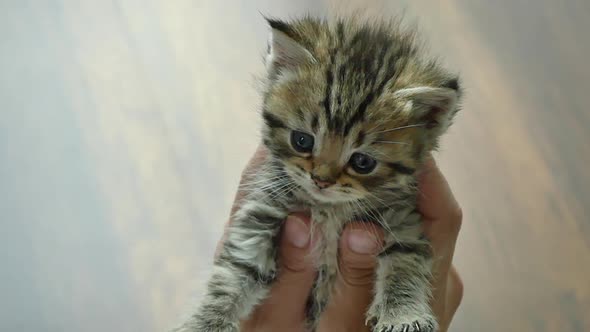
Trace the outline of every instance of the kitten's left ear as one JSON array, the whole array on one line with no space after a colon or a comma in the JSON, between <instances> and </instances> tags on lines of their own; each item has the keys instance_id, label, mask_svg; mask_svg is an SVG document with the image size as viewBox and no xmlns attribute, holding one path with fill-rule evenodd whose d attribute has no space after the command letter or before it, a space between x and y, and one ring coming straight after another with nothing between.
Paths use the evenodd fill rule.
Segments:
<instances>
[{"instance_id":1,"label":"kitten's left ear","mask_svg":"<svg viewBox=\"0 0 590 332\"><path fill-rule=\"evenodd\" d=\"M415 120L425 124L426 129L434 130L439 134L443 133L449 126L454 115L457 111L458 107L458 100L460 96L460 91L456 83L449 87L434 87L424 86L400 89L394 93L394 97L402 102L403 106L402 112L406 113Z\"/></svg>"},{"instance_id":2,"label":"kitten's left ear","mask_svg":"<svg viewBox=\"0 0 590 332\"><path fill-rule=\"evenodd\" d=\"M290 36L292 34L291 29L288 24L281 21L270 19L267 20L271 28L271 32L269 40L268 51L266 58L266 65L269 77L273 78L282 73L288 71L295 70L298 66L315 61L315 59L309 51Z\"/></svg>"}]
</instances>

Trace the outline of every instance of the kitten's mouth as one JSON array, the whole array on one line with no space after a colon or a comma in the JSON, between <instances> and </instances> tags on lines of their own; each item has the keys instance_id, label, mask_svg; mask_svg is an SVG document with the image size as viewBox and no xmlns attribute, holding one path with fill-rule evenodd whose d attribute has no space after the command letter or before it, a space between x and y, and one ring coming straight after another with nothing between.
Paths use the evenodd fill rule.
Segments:
<instances>
[{"instance_id":1,"label":"kitten's mouth","mask_svg":"<svg viewBox=\"0 0 590 332\"><path fill-rule=\"evenodd\" d=\"M320 195L324 196L329 195L329 193L327 189L321 189L316 186L308 184L308 185L305 186L305 189L311 194L316 195Z\"/></svg>"},{"instance_id":2,"label":"kitten's mouth","mask_svg":"<svg viewBox=\"0 0 590 332\"><path fill-rule=\"evenodd\" d=\"M311 191L314 195L318 195L322 197L331 197L332 195L332 193L327 189L320 189L316 187L312 187L311 190Z\"/></svg>"},{"instance_id":3,"label":"kitten's mouth","mask_svg":"<svg viewBox=\"0 0 590 332\"><path fill-rule=\"evenodd\" d=\"M322 190L318 188L312 188L308 191L312 197L316 200L320 202L326 203L330 203L334 202L334 194L329 192L324 189Z\"/></svg>"},{"instance_id":4,"label":"kitten's mouth","mask_svg":"<svg viewBox=\"0 0 590 332\"><path fill-rule=\"evenodd\" d=\"M350 198L346 197L337 191L334 190L334 188L329 188L321 189L314 185L307 185L305 189L312 198L321 203L336 203L345 202L351 200Z\"/></svg>"},{"instance_id":5,"label":"kitten's mouth","mask_svg":"<svg viewBox=\"0 0 590 332\"><path fill-rule=\"evenodd\" d=\"M345 202L354 200L356 198L350 197L348 195L338 191L334 186L329 187L321 189L312 182L310 178L305 176L301 174L296 171L286 168L287 172L295 182L300 184L300 188L304 191L314 200L320 203L325 203L329 204Z\"/></svg>"},{"instance_id":6,"label":"kitten's mouth","mask_svg":"<svg viewBox=\"0 0 590 332\"><path fill-rule=\"evenodd\" d=\"M303 186L302 186L305 191L314 199L321 202L327 202L331 201L335 194L331 188L329 188L321 189L314 185L309 183L307 183Z\"/></svg>"}]
</instances>

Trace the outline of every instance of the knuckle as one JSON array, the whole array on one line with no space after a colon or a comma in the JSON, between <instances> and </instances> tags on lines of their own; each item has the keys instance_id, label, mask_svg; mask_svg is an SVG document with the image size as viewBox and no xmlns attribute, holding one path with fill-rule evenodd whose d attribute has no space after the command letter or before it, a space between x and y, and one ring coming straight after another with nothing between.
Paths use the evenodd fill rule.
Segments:
<instances>
[{"instance_id":1,"label":"knuckle","mask_svg":"<svg viewBox=\"0 0 590 332\"><path fill-rule=\"evenodd\" d=\"M342 273L342 278L345 283L350 286L357 287L370 286L373 284L374 276L374 272L373 268L368 268L346 267L348 268L343 268Z\"/></svg>"},{"instance_id":2,"label":"knuckle","mask_svg":"<svg viewBox=\"0 0 590 332\"><path fill-rule=\"evenodd\" d=\"M450 211L449 218L450 224L453 228L453 229L459 231L462 225L463 218L464 212L463 214L463 210L458 204Z\"/></svg>"},{"instance_id":3,"label":"knuckle","mask_svg":"<svg viewBox=\"0 0 590 332\"><path fill-rule=\"evenodd\" d=\"M287 252L283 251L281 259L282 261L279 268L285 273L299 273L307 271L307 265L305 259L303 258L295 252Z\"/></svg>"},{"instance_id":4,"label":"knuckle","mask_svg":"<svg viewBox=\"0 0 590 332\"><path fill-rule=\"evenodd\" d=\"M343 281L350 286L360 287L370 285L373 283L376 263L374 258L370 256L364 257L347 257L345 254L340 261L340 268Z\"/></svg>"},{"instance_id":5,"label":"knuckle","mask_svg":"<svg viewBox=\"0 0 590 332\"><path fill-rule=\"evenodd\" d=\"M460 276L457 275L456 283L457 295L459 304L462 300L464 292L464 284Z\"/></svg>"},{"instance_id":6,"label":"knuckle","mask_svg":"<svg viewBox=\"0 0 590 332\"><path fill-rule=\"evenodd\" d=\"M456 270L453 269L451 278L454 285L453 286L455 294L454 297L456 300L456 305L458 306L462 301L464 293L464 284L462 279Z\"/></svg>"},{"instance_id":7,"label":"knuckle","mask_svg":"<svg viewBox=\"0 0 590 332\"><path fill-rule=\"evenodd\" d=\"M247 182L252 175L249 163L241 172L240 175L240 182L242 183Z\"/></svg>"}]
</instances>

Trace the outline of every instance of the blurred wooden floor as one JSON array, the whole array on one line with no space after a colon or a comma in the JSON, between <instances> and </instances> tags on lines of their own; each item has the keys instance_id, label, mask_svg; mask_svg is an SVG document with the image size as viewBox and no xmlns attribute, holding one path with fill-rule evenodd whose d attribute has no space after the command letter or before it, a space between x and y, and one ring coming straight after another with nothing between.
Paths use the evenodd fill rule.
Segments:
<instances>
[{"instance_id":1,"label":"blurred wooden floor","mask_svg":"<svg viewBox=\"0 0 590 332\"><path fill-rule=\"evenodd\" d=\"M258 141L257 97L251 74L262 73L261 57L268 33L259 11L282 17L309 12L323 15L336 7L362 6L363 1L274 1L128 0L122 1L0 0L0 289L0 331L161 331L172 324L202 285L242 167ZM468 101L437 158L465 211L465 222L455 258L466 285L465 299L451 331L590 332L590 113L586 104L590 88L590 37L590 3L586 0L549 1L417 0L372 2L371 10L394 14L406 6L409 17L417 17L436 54L462 73Z\"/></svg>"}]
</instances>

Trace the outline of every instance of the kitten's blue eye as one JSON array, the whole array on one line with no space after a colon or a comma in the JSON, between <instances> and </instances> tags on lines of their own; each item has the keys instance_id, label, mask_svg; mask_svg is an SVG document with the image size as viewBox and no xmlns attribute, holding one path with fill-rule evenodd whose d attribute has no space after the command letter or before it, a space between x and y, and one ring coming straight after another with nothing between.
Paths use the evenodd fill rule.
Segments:
<instances>
[{"instance_id":1,"label":"kitten's blue eye","mask_svg":"<svg viewBox=\"0 0 590 332\"><path fill-rule=\"evenodd\" d=\"M292 131L291 136L291 143L294 149L299 152L306 153L311 152L313 148L314 144L314 140L313 136L309 135L309 134L298 131Z\"/></svg>"},{"instance_id":2,"label":"kitten's blue eye","mask_svg":"<svg viewBox=\"0 0 590 332\"><path fill-rule=\"evenodd\" d=\"M373 158L367 155L360 153L354 153L351 157L349 162L350 166L354 169L354 171L360 174L367 174L373 171L377 165L377 161Z\"/></svg>"}]
</instances>

